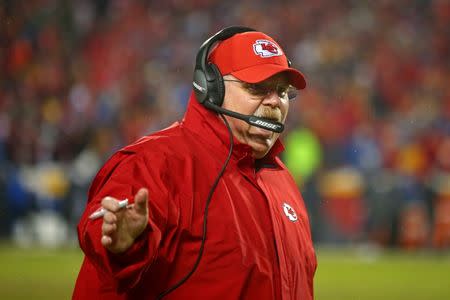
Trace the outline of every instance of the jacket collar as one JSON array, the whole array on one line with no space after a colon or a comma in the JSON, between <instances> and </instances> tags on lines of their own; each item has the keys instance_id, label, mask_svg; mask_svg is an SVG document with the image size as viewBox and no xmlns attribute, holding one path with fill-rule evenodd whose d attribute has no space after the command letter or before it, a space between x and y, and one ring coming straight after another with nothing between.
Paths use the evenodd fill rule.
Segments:
<instances>
[{"instance_id":1,"label":"jacket collar","mask_svg":"<svg viewBox=\"0 0 450 300\"><path fill-rule=\"evenodd\" d=\"M191 131L198 136L198 138L209 144L220 152L227 153L229 147L230 141L228 129L218 114L206 108L197 101L193 92L192 91L189 101L187 109L181 125ZM239 160L251 160L252 164L256 164L252 156L252 151L251 147L245 144L241 143L233 136L233 157ZM275 143L266 156L258 161L257 164L263 166L280 166L276 159L277 155L281 153L284 149L284 147L278 138Z\"/></svg>"}]
</instances>

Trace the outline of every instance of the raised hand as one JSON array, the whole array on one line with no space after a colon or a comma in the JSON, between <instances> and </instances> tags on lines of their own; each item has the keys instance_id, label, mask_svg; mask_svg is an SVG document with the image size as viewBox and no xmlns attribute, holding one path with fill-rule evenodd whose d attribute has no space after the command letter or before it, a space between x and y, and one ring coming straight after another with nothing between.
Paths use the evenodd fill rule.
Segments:
<instances>
[{"instance_id":1,"label":"raised hand","mask_svg":"<svg viewBox=\"0 0 450 300\"><path fill-rule=\"evenodd\" d=\"M103 217L102 232L101 244L112 253L120 253L124 252L132 246L135 240L145 229L148 223L148 190L142 187L136 194L134 200L134 204L126 208L122 209L119 206L119 200L108 196L102 199L101 205L106 211Z\"/></svg>"}]
</instances>

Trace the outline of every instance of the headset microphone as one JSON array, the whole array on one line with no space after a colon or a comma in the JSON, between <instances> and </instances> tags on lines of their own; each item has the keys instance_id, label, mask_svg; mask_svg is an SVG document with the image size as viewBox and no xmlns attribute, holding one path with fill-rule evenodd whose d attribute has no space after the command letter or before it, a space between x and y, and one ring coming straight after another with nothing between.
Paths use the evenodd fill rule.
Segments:
<instances>
[{"instance_id":1,"label":"headset microphone","mask_svg":"<svg viewBox=\"0 0 450 300\"><path fill-rule=\"evenodd\" d=\"M278 122L265 118L248 115L241 114L236 112L225 109L208 101L204 101L204 105L208 108L219 113L235 118L242 120L246 122L251 125L268 130L273 132L280 133L284 130L284 126L282 123Z\"/></svg>"}]
</instances>

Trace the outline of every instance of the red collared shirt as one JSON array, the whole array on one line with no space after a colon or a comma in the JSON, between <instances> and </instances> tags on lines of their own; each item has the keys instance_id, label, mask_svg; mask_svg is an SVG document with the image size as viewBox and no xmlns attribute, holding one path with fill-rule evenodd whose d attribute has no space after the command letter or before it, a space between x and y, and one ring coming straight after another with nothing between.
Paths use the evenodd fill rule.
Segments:
<instances>
[{"instance_id":1,"label":"red collared shirt","mask_svg":"<svg viewBox=\"0 0 450 300\"><path fill-rule=\"evenodd\" d=\"M209 191L227 156L229 145L228 131L216 114L205 109L192 96L183 122L146 137L116 153L101 169L92 184L86 209L78 227L80 245L86 255L78 277L72 299L106 299L110 300L129 299L152 299L184 277L193 267L201 244L204 208ZM281 299L286 300L313 299L313 278L316 267L316 259L311 238L308 218L302 198L292 177L277 156L283 148L279 140L263 160L257 162L251 157L251 147L239 143L235 140L233 155L215 191L209 208L207 236L203 256L196 271L184 284L163 299ZM110 254L101 244L101 219L89 220L88 216L99 208L101 199L107 195L132 199L141 186L149 189L149 224L144 232L130 249L119 255Z\"/></svg>"}]
</instances>

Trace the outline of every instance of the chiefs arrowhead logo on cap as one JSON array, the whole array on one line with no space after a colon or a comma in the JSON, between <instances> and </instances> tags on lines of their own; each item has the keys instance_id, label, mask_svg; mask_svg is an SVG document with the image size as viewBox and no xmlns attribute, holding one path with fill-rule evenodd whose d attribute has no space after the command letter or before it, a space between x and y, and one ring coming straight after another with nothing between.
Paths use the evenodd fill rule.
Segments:
<instances>
[{"instance_id":1,"label":"chiefs arrowhead logo on cap","mask_svg":"<svg viewBox=\"0 0 450 300\"><path fill-rule=\"evenodd\" d=\"M283 204L283 210L285 214L291 222L296 222L298 219L297 215L295 211L290 205L285 202Z\"/></svg>"},{"instance_id":2,"label":"chiefs arrowhead logo on cap","mask_svg":"<svg viewBox=\"0 0 450 300\"><path fill-rule=\"evenodd\" d=\"M283 55L283 54L280 48L274 43L268 40L256 40L256 41L253 45L253 49L255 53L256 54L264 58Z\"/></svg>"}]
</instances>

